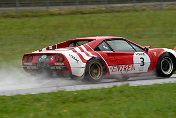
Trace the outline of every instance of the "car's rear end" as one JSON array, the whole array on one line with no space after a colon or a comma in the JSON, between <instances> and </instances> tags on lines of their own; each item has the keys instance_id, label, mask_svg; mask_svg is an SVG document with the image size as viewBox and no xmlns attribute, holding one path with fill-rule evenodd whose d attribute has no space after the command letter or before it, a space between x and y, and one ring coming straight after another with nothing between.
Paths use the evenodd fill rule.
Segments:
<instances>
[{"instance_id":1,"label":"car's rear end","mask_svg":"<svg viewBox=\"0 0 176 118\"><path fill-rule=\"evenodd\" d=\"M70 66L67 59L63 54L59 53L31 53L29 54L24 54L22 61L22 64L23 68L26 72L33 73L43 73L41 72L48 73L56 72L59 73L69 73L67 74L71 73Z\"/></svg>"}]
</instances>

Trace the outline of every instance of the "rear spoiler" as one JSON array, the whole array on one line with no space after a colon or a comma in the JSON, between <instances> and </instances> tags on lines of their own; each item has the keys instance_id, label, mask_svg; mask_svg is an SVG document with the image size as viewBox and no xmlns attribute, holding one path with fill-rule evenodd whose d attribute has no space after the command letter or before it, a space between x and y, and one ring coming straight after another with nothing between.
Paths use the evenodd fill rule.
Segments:
<instances>
[{"instance_id":1,"label":"rear spoiler","mask_svg":"<svg viewBox=\"0 0 176 118\"><path fill-rule=\"evenodd\" d=\"M176 45L173 50L176 52Z\"/></svg>"}]
</instances>

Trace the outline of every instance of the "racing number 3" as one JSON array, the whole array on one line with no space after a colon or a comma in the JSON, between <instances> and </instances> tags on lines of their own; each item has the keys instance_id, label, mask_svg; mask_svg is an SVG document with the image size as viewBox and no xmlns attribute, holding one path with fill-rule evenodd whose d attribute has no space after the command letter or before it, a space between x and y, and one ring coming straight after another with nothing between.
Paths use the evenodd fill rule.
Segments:
<instances>
[{"instance_id":1,"label":"racing number 3","mask_svg":"<svg viewBox=\"0 0 176 118\"><path fill-rule=\"evenodd\" d=\"M139 66L144 66L145 65L144 60L144 58L143 57L139 58L141 59L141 65Z\"/></svg>"}]
</instances>

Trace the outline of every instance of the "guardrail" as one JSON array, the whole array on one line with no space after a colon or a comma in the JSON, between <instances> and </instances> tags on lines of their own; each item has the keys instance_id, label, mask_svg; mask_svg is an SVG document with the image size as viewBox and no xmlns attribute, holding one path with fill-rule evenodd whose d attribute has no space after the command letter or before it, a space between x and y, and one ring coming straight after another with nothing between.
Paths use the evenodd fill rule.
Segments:
<instances>
[{"instance_id":1,"label":"guardrail","mask_svg":"<svg viewBox=\"0 0 176 118\"><path fill-rule=\"evenodd\" d=\"M152 6L157 7L157 8L162 10L165 6L176 6L176 1L174 0L0 0L0 11L7 10L16 10L14 11L18 14L21 11L25 9L32 10L41 9L45 11L43 12L47 12L53 9L61 9L63 8L78 9L86 7L97 6L105 6L110 8L112 5L113 7L115 6L118 8L127 7L127 6L135 8L141 7L142 9L145 5L145 7L150 7Z\"/></svg>"}]
</instances>

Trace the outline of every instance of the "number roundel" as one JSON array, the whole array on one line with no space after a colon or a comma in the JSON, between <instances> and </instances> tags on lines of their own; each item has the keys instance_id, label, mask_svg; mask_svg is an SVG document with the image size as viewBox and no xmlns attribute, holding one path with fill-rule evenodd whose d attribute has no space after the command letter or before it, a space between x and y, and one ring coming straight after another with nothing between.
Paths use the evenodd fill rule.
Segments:
<instances>
[{"instance_id":1,"label":"number roundel","mask_svg":"<svg viewBox=\"0 0 176 118\"><path fill-rule=\"evenodd\" d=\"M138 73L143 72L148 72L148 69L150 65L150 57L148 56L149 55L143 52L135 52L133 56L133 62L135 69L135 70L137 73L140 72Z\"/></svg>"}]
</instances>

